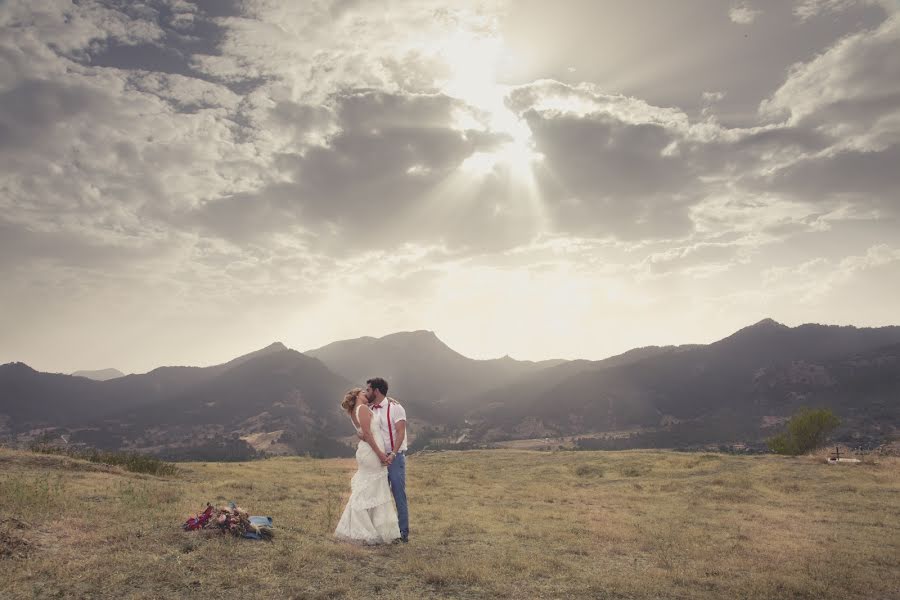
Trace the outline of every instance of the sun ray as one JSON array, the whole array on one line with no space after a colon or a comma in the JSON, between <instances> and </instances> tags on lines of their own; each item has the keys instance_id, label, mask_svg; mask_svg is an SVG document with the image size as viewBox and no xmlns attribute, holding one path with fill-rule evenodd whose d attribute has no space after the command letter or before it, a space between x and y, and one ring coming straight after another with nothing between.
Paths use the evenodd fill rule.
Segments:
<instances>
[{"instance_id":1,"label":"sun ray","mask_svg":"<svg viewBox=\"0 0 900 600\"><path fill-rule=\"evenodd\" d=\"M538 231L544 230L548 224L546 211L541 198L534 169L544 158L535 149L531 131L527 123L507 106L506 99L512 87L497 83L499 68L503 65L513 64L517 58L506 49L500 36L468 31L458 31L434 42L431 51L446 68L446 75L437 83L445 94L462 100L478 113L460 113L457 125L460 130L478 130L497 135L501 141L493 147L475 152L460 164L457 171L437 185L424 204L432 210L444 210L453 207L462 212L477 199L494 203L498 214L506 212L527 213ZM484 195L492 193L497 197L485 200ZM448 197L454 200L447 206Z\"/></svg>"}]
</instances>

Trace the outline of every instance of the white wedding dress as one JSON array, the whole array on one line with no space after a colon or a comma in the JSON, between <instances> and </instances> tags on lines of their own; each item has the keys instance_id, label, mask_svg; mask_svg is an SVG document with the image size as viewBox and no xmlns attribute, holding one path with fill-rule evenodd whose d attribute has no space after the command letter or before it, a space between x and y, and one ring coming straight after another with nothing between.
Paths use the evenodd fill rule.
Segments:
<instances>
[{"instance_id":1,"label":"white wedding dress","mask_svg":"<svg viewBox=\"0 0 900 600\"><path fill-rule=\"evenodd\" d=\"M336 538L358 543L369 544L389 543L400 537L397 513L387 477L387 469L367 442L360 441L356 452L357 470L351 480L351 494L334 534ZM380 450L384 451L381 436L376 434L374 437ZM364 405L360 404L356 408L356 418L359 423L359 410ZM357 432L362 433L361 429L354 423Z\"/></svg>"}]
</instances>

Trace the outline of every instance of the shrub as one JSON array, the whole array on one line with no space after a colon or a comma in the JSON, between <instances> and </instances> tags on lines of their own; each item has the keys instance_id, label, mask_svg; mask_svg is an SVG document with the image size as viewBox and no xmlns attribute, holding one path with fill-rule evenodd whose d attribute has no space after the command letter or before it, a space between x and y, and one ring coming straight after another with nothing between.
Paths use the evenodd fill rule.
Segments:
<instances>
[{"instance_id":1,"label":"shrub","mask_svg":"<svg viewBox=\"0 0 900 600\"><path fill-rule=\"evenodd\" d=\"M65 448L40 444L36 444L29 447L33 452L47 454L63 455L92 462L122 467L130 472L145 473L160 476L168 476L177 474L177 468L172 464L151 456L127 452L101 451L89 448Z\"/></svg>"},{"instance_id":2,"label":"shrub","mask_svg":"<svg viewBox=\"0 0 900 600\"><path fill-rule=\"evenodd\" d=\"M803 409L790 418L787 424L787 430L774 436L768 440L769 448L777 454L790 455L799 455L816 449L824 444L829 434L840 424L840 420L828 409Z\"/></svg>"},{"instance_id":3,"label":"shrub","mask_svg":"<svg viewBox=\"0 0 900 600\"><path fill-rule=\"evenodd\" d=\"M575 470L575 474L579 477L604 477L604 470L600 466L587 464L576 466Z\"/></svg>"}]
</instances>

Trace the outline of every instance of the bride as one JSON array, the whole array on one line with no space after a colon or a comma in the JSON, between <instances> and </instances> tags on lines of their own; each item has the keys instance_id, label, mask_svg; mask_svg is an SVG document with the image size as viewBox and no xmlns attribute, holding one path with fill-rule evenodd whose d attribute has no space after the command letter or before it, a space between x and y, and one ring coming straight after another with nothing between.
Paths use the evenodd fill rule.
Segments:
<instances>
[{"instance_id":1,"label":"bride","mask_svg":"<svg viewBox=\"0 0 900 600\"><path fill-rule=\"evenodd\" d=\"M355 388L346 393L341 405L348 413L357 431L364 440L359 442L356 454L357 470L351 480L351 494L334 534L336 538L366 544L389 543L401 537L398 524L398 518L387 476L386 457L380 435L373 435L372 428L373 414L367 405L365 396L360 388Z\"/></svg>"}]
</instances>

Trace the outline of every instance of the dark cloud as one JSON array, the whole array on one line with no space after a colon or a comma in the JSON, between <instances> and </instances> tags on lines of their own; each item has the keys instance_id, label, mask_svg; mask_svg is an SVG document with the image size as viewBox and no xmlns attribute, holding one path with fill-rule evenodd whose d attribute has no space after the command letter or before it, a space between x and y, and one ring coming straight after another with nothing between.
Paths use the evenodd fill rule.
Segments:
<instances>
[{"instance_id":1,"label":"dark cloud","mask_svg":"<svg viewBox=\"0 0 900 600\"><path fill-rule=\"evenodd\" d=\"M151 259L164 252L166 240L149 240L136 237L102 240L86 231L80 232L63 230L49 231L32 230L27 225L0 220L0 267L7 269L31 269L39 266L45 269L61 268L108 269L118 270L130 264Z\"/></svg>"},{"instance_id":2,"label":"dark cloud","mask_svg":"<svg viewBox=\"0 0 900 600\"><path fill-rule=\"evenodd\" d=\"M108 106L107 98L95 89L84 85L44 80L23 80L16 87L0 93L0 127L5 135L0 135L0 148L24 150L28 147L45 143L58 127L81 114Z\"/></svg>"},{"instance_id":3,"label":"dark cloud","mask_svg":"<svg viewBox=\"0 0 900 600\"><path fill-rule=\"evenodd\" d=\"M236 194L210 200L186 214L173 214L173 227L181 223L209 234L243 244L263 241L273 233L288 232L301 227L302 200L298 195L296 186L286 183L271 185L257 192Z\"/></svg>"},{"instance_id":4,"label":"dark cloud","mask_svg":"<svg viewBox=\"0 0 900 600\"><path fill-rule=\"evenodd\" d=\"M196 5L202 13L212 18L223 17L232 17L241 15L242 11L241 7L242 3L241 0L192 0L191 4Z\"/></svg>"},{"instance_id":5,"label":"dark cloud","mask_svg":"<svg viewBox=\"0 0 900 600\"><path fill-rule=\"evenodd\" d=\"M697 175L683 157L665 154L666 148L678 139L669 129L653 123L636 124L626 123L611 115L598 114L581 117L569 115L544 115L530 110L524 115L534 135L535 149L545 157L539 176L544 196L553 212L555 223L561 230L575 233L610 234L627 239L643 237L671 237L687 233L691 228L686 209L698 191L690 189Z\"/></svg>"},{"instance_id":6,"label":"dark cloud","mask_svg":"<svg viewBox=\"0 0 900 600\"><path fill-rule=\"evenodd\" d=\"M810 202L849 202L861 209L870 208L893 213L895 218L900 217L900 172L900 144L878 152L841 151L825 156L815 156L795 163L755 182L758 190L778 192Z\"/></svg>"},{"instance_id":7,"label":"dark cloud","mask_svg":"<svg viewBox=\"0 0 900 600\"><path fill-rule=\"evenodd\" d=\"M277 103L271 110L269 115L273 125L282 130L286 130L292 133L293 142L299 146L303 146L310 136L323 135L330 129L329 125L335 122L334 112L326 106L316 106L284 100Z\"/></svg>"},{"instance_id":8,"label":"dark cloud","mask_svg":"<svg viewBox=\"0 0 900 600\"><path fill-rule=\"evenodd\" d=\"M275 232L301 229L321 238L318 243L339 245L346 249L370 244L379 248L379 239L373 235L367 244L363 235L356 239L347 232L367 230L384 232L381 243L390 244L399 236L405 241L433 238L442 234L452 238L469 229L469 219L457 224L432 221L420 208L429 196L458 169L461 163L475 152L492 150L506 137L456 127L456 111L471 111L463 102L441 95L405 95L366 91L349 93L336 97L332 109L281 102L272 109L273 119L294 129L294 139L329 122L330 117L336 130L323 145L313 144L300 151L278 155L274 165L291 180L272 184L256 192L210 200L191 215L190 221L226 236L244 239ZM469 197L475 189L452 191Z\"/></svg>"}]
</instances>

